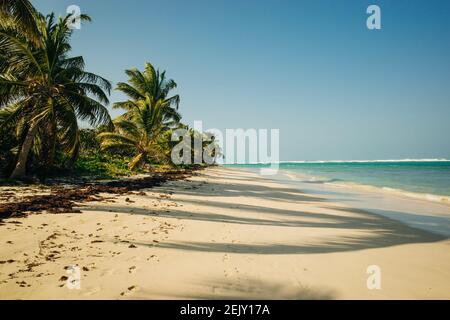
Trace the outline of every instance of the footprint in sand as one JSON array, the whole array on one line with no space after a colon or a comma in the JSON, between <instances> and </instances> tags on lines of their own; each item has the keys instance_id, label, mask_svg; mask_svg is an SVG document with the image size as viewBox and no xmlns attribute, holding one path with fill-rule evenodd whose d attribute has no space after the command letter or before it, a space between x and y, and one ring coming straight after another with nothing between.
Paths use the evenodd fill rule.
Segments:
<instances>
[{"instance_id":1,"label":"footprint in sand","mask_svg":"<svg viewBox=\"0 0 450 320\"><path fill-rule=\"evenodd\" d=\"M132 294L137 291L138 291L139 288L136 286L135 285L128 287L127 290L119 294L122 296L128 296Z\"/></svg>"},{"instance_id":2,"label":"footprint in sand","mask_svg":"<svg viewBox=\"0 0 450 320\"><path fill-rule=\"evenodd\" d=\"M105 270L105 271L101 273L101 276L111 276L115 273L115 269L109 269Z\"/></svg>"},{"instance_id":3,"label":"footprint in sand","mask_svg":"<svg viewBox=\"0 0 450 320\"><path fill-rule=\"evenodd\" d=\"M135 272L136 270L136 266L133 266L129 268L129 272L130 274Z\"/></svg>"},{"instance_id":4,"label":"footprint in sand","mask_svg":"<svg viewBox=\"0 0 450 320\"><path fill-rule=\"evenodd\" d=\"M86 292L84 294L85 296L89 296L93 295L102 291L101 287L97 287L99 286L95 287L91 287L87 288Z\"/></svg>"}]
</instances>

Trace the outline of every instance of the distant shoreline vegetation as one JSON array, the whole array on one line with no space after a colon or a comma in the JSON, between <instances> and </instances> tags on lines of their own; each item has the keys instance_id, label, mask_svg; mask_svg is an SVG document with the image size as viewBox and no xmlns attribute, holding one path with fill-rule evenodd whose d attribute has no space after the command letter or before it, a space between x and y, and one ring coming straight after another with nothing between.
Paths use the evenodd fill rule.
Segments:
<instances>
[{"instance_id":1,"label":"distant shoreline vegetation","mask_svg":"<svg viewBox=\"0 0 450 320\"><path fill-rule=\"evenodd\" d=\"M172 146L171 135L174 130L187 129L192 136L200 133L182 123L179 111L180 97L171 93L177 86L175 81L167 78L165 71L160 71L147 62L143 71L133 68L125 71L128 81L119 83L115 86L105 78L85 70L85 62L82 56L72 56L71 37L74 31L70 27L71 15L56 18L54 13L45 15L37 11L29 1L0 0L0 177L12 179L27 180L34 176L44 181L47 177L70 175L84 175L96 178L106 178L145 172L174 166L169 156ZM114 89L126 94L127 100L114 103L113 107L125 110L124 114L112 120L107 109L110 93ZM78 121L86 121L93 129L81 129ZM92 21L88 15L83 14L79 17L81 22Z\"/></svg>"}]
</instances>

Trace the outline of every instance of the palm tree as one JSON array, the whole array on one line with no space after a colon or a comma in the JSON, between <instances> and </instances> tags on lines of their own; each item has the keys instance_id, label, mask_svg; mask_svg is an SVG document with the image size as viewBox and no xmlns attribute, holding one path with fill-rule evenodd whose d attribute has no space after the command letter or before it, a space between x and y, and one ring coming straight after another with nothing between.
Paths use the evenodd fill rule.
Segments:
<instances>
[{"instance_id":1,"label":"palm tree","mask_svg":"<svg viewBox=\"0 0 450 320\"><path fill-rule=\"evenodd\" d=\"M137 101L130 101L127 106L130 111L114 120L115 132L108 132L102 133L98 136L101 141L101 146L102 150L127 150L133 153L134 157L128 165L131 170L142 167L149 158L158 162L164 162L169 155L170 151L168 147L168 139L166 139L165 134L170 128L172 120L167 114L167 110L170 106L167 100L162 100L154 101L152 97L148 95Z\"/></svg>"},{"instance_id":2,"label":"palm tree","mask_svg":"<svg viewBox=\"0 0 450 320\"><path fill-rule=\"evenodd\" d=\"M72 32L67 25L69 17L59 19L56 23L53 13L45 17L35 14L31 20L33 27L38 33L39 44L37 44L9 23L0 24L0 105L3 121L0 125L0 129L15 122L19 135L22 139L16 165L10 177L15 178L23 177L26 173L26 166L29 154L33 146L46 146L48 164L52 165L57 140L61 144L65 152L75 159L77 155L79 146L78 119L84 120L92 124L103 123L110 124L111 120L105 105L109 103L107 95L111 89L111 83L100 76L84 71L84 61L82 57L68 57L71 47L69 42ZM82 20L90 20L87 16L83 15Z\"/></svg>"},{"instance_id":3,"label":"palm tree","mask_svg":"<svg viewBox=\"0 0 450 320\"><path fill-rule=\"evenodd\" d=\"M122 102L118 102L114 104L114 108L121 108L127 110L133 110L134 108L133 104L140 100L144 100L149 96L154 104L161 101L168 107L164 107L165 117L172 120L172 125L175 125L180 121L181 117L177 111L179 106L180 100L179 95L170 96L170 92L177 87L177 85L174 80L166 79L166 72L157 70L151 64L147 62L144 71L142 72L135 68L125 71L129 78L128 83L119 82L116 89L128 96L129 100Z\"/></svg>"},{"instance_id":4,"label":"palm tree","mask_svg":"<svg viewBox=\"0 0 450 320\"><path fill-rule=\"evenodd\" d=\"M26 34L36 45L38 42L38 31L34 22L36 16L40 16L29 0L0 0L0 20L2 25L8 24L14 27L14 26L24 34Z\"/></svg>"}]
</instances>

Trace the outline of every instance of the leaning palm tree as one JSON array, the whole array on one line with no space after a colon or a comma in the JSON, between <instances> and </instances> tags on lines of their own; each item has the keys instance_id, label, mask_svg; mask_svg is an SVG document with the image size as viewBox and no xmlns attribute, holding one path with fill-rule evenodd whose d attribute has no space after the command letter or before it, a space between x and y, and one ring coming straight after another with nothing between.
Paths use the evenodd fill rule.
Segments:
<instances>
[{"instance_id":1,"label":"leaning palm tree","mask_svg":"<svg viewBox=\"0 0 450 320\"><path fill-rule=\"evenodd\" d=\"M70 16L56 20L53 14L46 16L34 15L32 21L39 35L39 44L37 45L25 35L8 24L0 24L0 106L2 123L0 123L0 130L14 122L22 142L19 148L16 165L10 178L20 178L26 174L26 166L30 150L37 145L46 146L50 166L52 163L57 141L61 144L65 152L74 159L77 155L79 143L78 119L90 122L92 124L103 123L110 124L111 120L105 105L109 103L107 95L111 88L110 82L100 76L84 71L84 61L82 57L68 57L71 47L69 42L72 32L67 25ZM87 15L81 18L87 20Z\"/></svg>"},{"instance_id":2,"label":"leaning palm tree","mask_svg":"<svg viewBox=\"0 0 450 320\"><path fill-rule=\"evenodd\" d=\"M147 96L135 102L130 102L128 106L130 112L126 113L118 118L114 121L115 132L108 132L102 133L98 136L101 142L101 148L106 151L111 150L126 150L133 154L133 158L128 165L131 170L140 168L145 164L147 160L153 160L159 162L164 162L167 158L170 152L165 134L170 127L171 119L167 115L167 109L170 107L167 101L163 100L153 101L153 97Z\"/></svg>"},{"instance_id":3,"label":"leaning palm tree","mask_svg":"<svg viewBox=\"0 0 450 320\"><path fill-rule=\"evenodd\" d=\"M125 71L129 78L128 83L119 82L116 89L122 92L129 98L129 100L115 103L113 108L119 108L127 110L134 110L133 104L138 101L147 99L145 97L151 97L153 103L163 101L166 106L164 110L166 118L170 118L173 125L179 122L181 118L180 114L177 112L180 101L179 95L170 96L170 92L177 87L177 85L174 80L168 79L167 80L165 71L161 72L153 67L151 63L146 63L144 71L142 72L135 68Z\"/></svg>"}]
</instances>

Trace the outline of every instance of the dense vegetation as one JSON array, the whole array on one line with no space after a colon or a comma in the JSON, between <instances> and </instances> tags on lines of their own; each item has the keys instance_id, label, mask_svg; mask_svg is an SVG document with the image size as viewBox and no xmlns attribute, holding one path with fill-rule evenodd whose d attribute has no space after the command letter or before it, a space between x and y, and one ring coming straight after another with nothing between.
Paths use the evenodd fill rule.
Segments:
<instances>
[{"instance_id":1,"label":"dense vegetation","mask_svg":"<svg viewBox=\"0 0 450 320\"><path fill-rule=\"evenodd\" d=\"M178 111L180 96L170 94L178 85L148 62L142 72L137 69L125 70L129 81L118 83L115 89L124 93L129 100L114 103L114 108L124 109L124 114L112 121L108 112L109 95L114 86L102 76L86 71L83 56L71 56L72 48L70 42L73 31L69 27L70 16L58 18L52 13L45 16L39 12L26 0L0 0L0 176L19 180L29 176L47 177L52 175L71 174L104 177L118 176L153 170L158 166L171 166L170 155L173 144L170 139L172 130L187 127L181 123L181 116ZM89 124L91 129L79 129L80 122ZM90 21L90 16L82 15L81 21Z\"/></svg>"}]
</instances>

